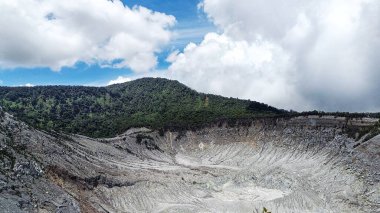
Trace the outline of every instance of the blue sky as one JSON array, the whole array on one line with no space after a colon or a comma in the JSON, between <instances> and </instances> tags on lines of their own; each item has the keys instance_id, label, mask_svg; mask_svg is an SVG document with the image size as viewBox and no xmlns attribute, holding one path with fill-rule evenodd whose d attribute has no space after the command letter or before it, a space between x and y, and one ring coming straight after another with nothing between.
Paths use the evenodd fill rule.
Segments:
<instances>
[{"instance_id":1,"label":"blue sky","mask_svg":"<svg viewBox=\"0 0 380 213\"><path fill-rule=\"evenodd\" d=\"M98 65L88 65L82 62L77 62L74 67L64 67L59 71L53 71L49 68L45 67L29 68L0 68L0 86L17 86L29 84L36 85L93 85L95 86L104 85L111 80L115 79L119 76L128 76L134 73L128 68L105 68ZM202 41L204 35L208 32L215 31L213 24L209 21L204 13L197 6L200 0L183 0L179 1L175 0L123 0L124 4L131 8L136 5L142 6L154 11L161 12L175 17L177 22L171 29L176 34L175 38L162 48L160 53L156 54L158 61L157 70L162 70L167 68L169 64L166 60L167 56L174 50L181 50L190 42L198 43Z\"/></svg>"}]
</instances>

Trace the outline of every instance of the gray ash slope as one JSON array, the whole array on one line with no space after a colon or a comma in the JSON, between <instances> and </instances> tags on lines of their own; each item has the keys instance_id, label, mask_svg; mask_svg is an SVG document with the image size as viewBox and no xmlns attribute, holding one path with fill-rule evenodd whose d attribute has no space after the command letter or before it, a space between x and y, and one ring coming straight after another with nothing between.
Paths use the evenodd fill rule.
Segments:
<instances>
[{"instance_id":1,"label":"gray ash slope","mask_svg":"<svg viewBox=\"0 0 380 213\"><path fill-rule=\"evenodd\" d=\"M372 119L352 119L328 117L301 117L282 119L257 119L249 125L232 127L225 125L210 127L194 131L167 132L161 133L144 128L132 129L117 137L104 139L94 139L77 135L65 135L38 131L15 119L7 113L2 113L0 129L1 170L0 177L0 207L2 212L261 212L264 207L274 212L380 212L380 135L366 141L357 141L344 134L343 127L348 123L352 126L365 126L372 125L378 120Z\"/></svg>"}]
</instances>

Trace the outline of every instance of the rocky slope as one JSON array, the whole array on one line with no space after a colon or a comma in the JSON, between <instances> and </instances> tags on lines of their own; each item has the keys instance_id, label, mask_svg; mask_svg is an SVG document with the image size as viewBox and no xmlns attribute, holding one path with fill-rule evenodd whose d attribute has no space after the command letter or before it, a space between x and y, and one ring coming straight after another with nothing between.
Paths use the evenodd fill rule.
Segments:
<instances>
[{"instance_id":1,"label":"rocky slope","mask_svg":"<svg viewBox=\"0 0 380 213\"><path fill-rule=\"evenodd\" d=\"M194 131L158 132L143 128L130 130L114 138L94 139L77 135L67 135L41 132L15 120L10 114L2 113L1 119L0 148L1 159L0 188L0 207L3 212L262 212L264 207L273 212L380 212L380 135L366 141L350 139L345 133L347 125L353 127L373 125L377 120L373 119L352 119L328 117L301 117L282 119L258 119L249 123L232 127L222 124Z\"/></svg>"}]
</instances>

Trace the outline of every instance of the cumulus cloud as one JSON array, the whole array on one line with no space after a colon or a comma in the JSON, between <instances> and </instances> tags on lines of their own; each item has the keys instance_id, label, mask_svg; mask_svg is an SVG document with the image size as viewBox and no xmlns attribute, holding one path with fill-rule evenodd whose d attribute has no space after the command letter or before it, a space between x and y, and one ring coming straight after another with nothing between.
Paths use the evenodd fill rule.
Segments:
<instances>
[{"instance_id":1,"label":"cumulus cloud","mask_svg":"<svg viewBox=\"0 0 380 213\"><path fill-rule=\"evenodd\" d=\"M30 83L26 83L26 84L19 85L17 86L24 87L34 87L35 85Z\"/></svg>"},{"instance_id":2,"label":"cumulus cloud","mask_svg":"<svg viewBox=\"0 0 380 213\"><path fill-rule=\"evenodd\" d=\"M207 35L200 44L190 44L180 53L173 53L169 59L172 63L169 69L169 75L181 81L198 90L236 97L245 98L261 101L283 108L301 110L319 109L333 111L367 111L380 110L380 61L376 58L380 53L380 2L376 0L312 0L308 1L290 0L285 2L278 0L204 0L200 5L214 23L219 27L222 32L218 34L212 33Z\"/></svg>"},{"instance_id":3,"label":"cumulus cloud","mask_svg":"<svg viewBox=\"0 0 380 213\"><path fill-rule=\"evenodd\" d=\"M0 1L0 67L6 68L19 67L49 67L54 70L59 70L63 67L75 65L79 60L91 64L97 63L102 66L127 67L138 72L148 71L154 68L157 62L155 53L159 52L161 47L170 41L172 34L169 28L175 24L175 17L141 7L128 8L119 0L108 1L104 0L13 0L11 1Z\"/></svg>"},{"instance_id":4,"label":"cumulus cloud","mask_svg":"<svg viewBox=\"0 0 380 213\"><path fill-rule=\"evenodd\" d=\"M115 79L110 81L109 81L107 85L110 85L123 83L131 81L132 79L127 77L119 76Z\"/></svg>"},{"instance_id":5,"label":"cumulus cloud","mask_svg":"<svg viewBox=\"0 0 380 213\"><path fill-rule=\"evenodd\" d=\"M291 62L290 56L279 46L266 41L248 42L244 40L235 40L229 36L210 33L205 38L200 45L190 44L185 48L183 53L172 55L168 58L172 63L169 69L169 75L173 78L182 80L190 86L203 92L207 92L217 94L222 94L229 97L237 97L247 99L252 99L277 105L280 105L287 102L288 95L292 95L294 99L301 99L297 93L294 84L288 76L292 75ZM270 84L271 89L267 88ZM292 107L290 105L285 107Z\"/></svg>"},{"instance_id":6,"label":"cumulus cloud","mask_svg":"<svg viewBox=\"0 0 380 213\"><path fill-rule=\"evenodd\" d=\"M36 86L30 83L26 83L26 84L22 86L28 87L32 87Z\"/></svg>"}]
</instances>

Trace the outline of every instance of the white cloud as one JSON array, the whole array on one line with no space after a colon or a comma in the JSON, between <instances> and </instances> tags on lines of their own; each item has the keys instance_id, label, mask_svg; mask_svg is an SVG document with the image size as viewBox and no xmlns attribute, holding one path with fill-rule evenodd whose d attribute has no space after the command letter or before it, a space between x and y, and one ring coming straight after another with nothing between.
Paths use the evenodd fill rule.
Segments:
<instances>
[{"instance_id":1,"label":"white cloud","mask_svg":"<svg viewBox=\"0 0 380 213\"><path fill-rule=\"evenodd\" d=\"M108 1L104 0L17 0L7 1L0 1L0 67L6 68L19 67L49 67L54 70L59 70L65 66L74 66L79 60L90 64L97 63L103 66L128 67L137 72L149 71L155 67L157 62L155 53L160 51L161 47L170 41L172 34L169 28L175 24L175 17L160 13L154 12L143 7L128 8L119 0Z\"/></svg>"},{"instance_id":2,"label":"white cloud","mask_svg":"<svg viewBox=\"0 0 380 213\"><path fill-rule=\"evenodd\" d=\"M132 79L127 77L119 76L117 76L119 77L113 80L109 81L107 85L110 85L123 83L131 81Z\"/></svg>"},{"instance_id":3,"label":"white cloud","mask_svg":"<svg viewBox=\"0 0 380 213\"><path fill-rule=\"evenodd\" d=\"M26 87L32 87L36 86L30 83L25 83L27 84L21 85L19 86Z\"/></svg>"},{"instance_id":4,"label":"white cloud","mask_svg":"<svg viewBox=\"0 0 380 213\"><path fill-rule=\"evenodd\" d=\"M168 60L173 63L169 68L169 75L173 78L177 79L198 90L236 97L253 99L288 109L307 110L315 108L324 110L359 111L379 110L380 102L380 62L377 58L380 54L380 1L374 0L312 0L308 1L292 0L287 1L273 0L204 0L201 6L215 24L223 31L219 34L211 33L206 36L200 45L189 44L182 53L173 53Z\"/></svg>"},{"instance_id":5,"label":"white cloud","mask_svg":"<svg viewBox=\"0 0 380 213\"><path fill-rule=\"evenodd\" d=\"M27 87L34 87L36 85L30 84L32 83L28 83L24 85Z\"/></svg>"},{"instance_id":6,"label":"white cloud","mask_svg":"<svg viewBox=\"0 0 380 213\"><path fill-rule=\"evenodd\" d=\"M292 74L292 62L290 57L281 47L269 42L258 40L254 42L248 42L244 40L236 40L226 35L220 35L213 33L209 33L205 38L200 45L189 44L182 53L170 56L169 59L173 62L169 69L169 75L171 78L178 79L191 87L204 92L219 94L230 97L236 97L255 100L285 107L292 107L292 103L288 103L288 95L292 95L293 101L302 102L301 98L297 92L291 78Z\"/></svg>"}]
</instances>

